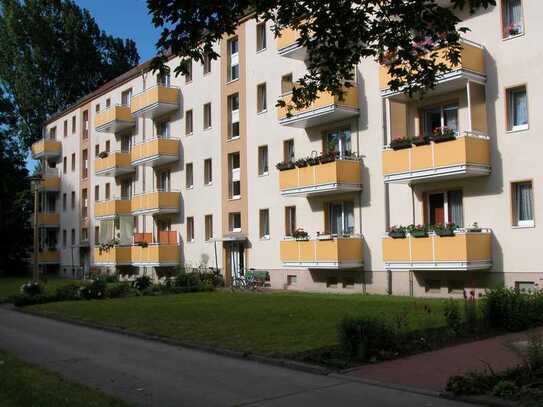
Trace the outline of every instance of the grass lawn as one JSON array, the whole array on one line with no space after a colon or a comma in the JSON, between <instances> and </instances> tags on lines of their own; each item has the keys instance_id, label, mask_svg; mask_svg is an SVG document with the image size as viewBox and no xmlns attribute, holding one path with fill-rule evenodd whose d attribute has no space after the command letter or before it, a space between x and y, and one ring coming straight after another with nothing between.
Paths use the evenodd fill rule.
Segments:
<instances>
[{"instance_id":1,"label":"grass lawn","mask_svg":"<svg viewBox=\"0 0 543 407\"><path fill-rule=\"evenodd\" d=\"M396 315L404 313L408 316L408 324L411 329L437 327L445 324L441 311L446 301L435 299L417 299L405 297L296 293L281 292L267 293L231 293L227 291L212 292L150 297L135 297L119 299L52 303L28 307L36 311L152 334L168 337L187 343L196 343L242 351L247 351L277 357L293 356L299 353L337 345L336 328L343 315L377 315L394 320ZM425 306L430 306L430 314Z\"/></svg>"},{"instance_id":2,"label":"grass lawn","mask_svg":"<svg viewBox=\"0 0 543 407\"><path fill-rule=\"evenodd\" d=\"M15 295L20 294L20 287L25 283L31 281L31 276L27 277L4 277L0 278L0 303L8 297ZM65 279L59 277L53 276L47 276L47 282L45 285L46 291L49 293L54 293L58 287L71 283L75 283L75 280Z\"/></svg>"},{"instance_id":3,"label":"grass lawn","mask_svg":"<svg viewBox=\"0 0 543 407\"><path fill-rule=\"evenodd\" d=\"M130 405L113 398L97 390L71 382L67 381L57 374L23 362L10 354L0 351L0 406L5 407L97 407L120 407Z\"/></svg>"}]
</instances>

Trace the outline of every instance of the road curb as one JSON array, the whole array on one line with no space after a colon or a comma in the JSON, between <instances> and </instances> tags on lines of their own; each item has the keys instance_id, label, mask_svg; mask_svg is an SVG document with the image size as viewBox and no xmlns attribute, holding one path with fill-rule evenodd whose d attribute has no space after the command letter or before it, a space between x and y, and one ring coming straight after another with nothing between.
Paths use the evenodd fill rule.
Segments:
<instances>
[{"instance_id":1,"label":"road curb","mask_svg":"<svg viewBox=\"0 0 543 407\"><path fill-rule=\"evenodd\" d=\"M269 357L248 352L242 352L176 340L158 335L154 335L131 331L126 329L98 324L92 322L73 319L51 314L45 314L11 305L6 308L25 314L76 325L87 328L97 329L108 332L145 340L158 342L172 346L200 351L238 359L252 361L265 364L321 375L328 375L333 372L331 370L320 366L284 359L276 359Z\"/></svg>"}]
</instances>

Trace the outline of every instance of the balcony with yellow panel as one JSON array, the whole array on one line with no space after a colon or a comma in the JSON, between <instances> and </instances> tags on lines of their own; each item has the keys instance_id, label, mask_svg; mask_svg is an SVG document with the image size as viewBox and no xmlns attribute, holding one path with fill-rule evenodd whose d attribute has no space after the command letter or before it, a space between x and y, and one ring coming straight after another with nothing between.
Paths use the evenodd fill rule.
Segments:
<instances>
[{"instance_id":1,"label":"balcony with yellow panel","mask_svg":"<svg viewBox=\"0 0 543 407\"><path fill-rule=\"evenodd\" d=\"M414 237L408 234L403 238L384 237L382 242L383 250L383 259L385 263L385 268L389 270L458 270L462 271L475 270L485 270L490 268L492 263L492 236L490 231L484 230L480 232L462 231L456 231L453 236L441 236L431 233L426 237Z\"/></svg>"},{"instance_id":2,"label":"balcony with yellow panel","mask_svg":"<svg viewBox=\"0 0 543 407\"><path fill-rule=\"evenodd\" d=\"M46 159L59 157L61 155L62 147L61 143L59 141L52 139L42 139L32 144L31 148L32 152L32 158L37 159L46 158Z\"/></svg>"},{"instance_id":3,"label":"balcony with yellow panel","mask_svg":"<svg viewBox=\"0 0 543 407\"><path fill-rule=\"evenodd\" d=\"M96 159L95 164L95 174L98 176L117 176L127 174L135 171L135 169L131 163L131 154L128 152L114 152L109 154L105 157Z\"/></svg>"},{"instance_id":4,"label":"balcony with yellow panel","mask_svg":"<svg viewBox=\"0 0 543 407\"><path fill-rule=\"evenodd\" d=\"M139 267L155 267L174 266L180 264L180 246L172 244L154 244L140 245L115 246L107 249L94 248L94 265L101 266L110 266L129 265Z\"/></svg>"},{"instance_id":5,"label":"balcony with yellow panel","mask_svg":"<svg viewBox=\"0 0 543 407\"><path fill-rule=\"evenodd\" d=\"M39 190L45 192L59 192L61 185L61 181L58 170L55 168L47 168L42 175L42 179L39 185Z\"/></svg>"},{"instance_id":6,"label":"balcony with yellow panel","mask_svg":"<svg viewBox=\"0 0 543 407\"><path fill-rule=\"evenodd\" d=\"M302 128L308 128L345 119L359 115L358 91L356 84L351 87L345 88L342 98L333 95L329 92L319 92L316 100L310 106L299 109L294 108L289 112L288 106L291 105L291 95L287 94L282 97L287 106L277 108L277 115L280 124L287 126Z\"/></svg>"},{"instance_id":7,"label":"balcony with yellow panel","mask_svg":"<svg viewBox=\"0 0 543 407\"><path fill-rule=\"evenodd\" d=\"M38 252L38 263L41 264L59 264L60 262L60 254L58 250L51 248L44 248Z\"/></svg>"},{"instance_id":8,"label":"balcony with yellow panel","mask_svg":"<svg viewBox=\"0 0 543 407\"><path fill-rule=\"evenodd\" d=\"M135 120L132 115L130 106L120 105L116 105L97 113L95 117L95 130L98 132L102 132L115 133L135 126Z\"/></svg>"},{"instance_id":9,"label":"balcony with yellow panel","mask_svg":"<svg viewBox=\"0 0 543 407\"><path fill-rule=\"evenodd\" d=\"M130 106L131 113L135 116L141 116L149 118L153 118L175 111L179 108L180 90L174 87L160 85L156 85L136 95L132 96Z\"/></svg>"},{"instance_id":10,"label":"balcony with yellow panel","mask_svg":"<svg viewBox=\"0 0 543 407\"><path fill-rule=\"evenodd\" d=\"M145 214L154 214L177 213L180 209L180 192L162 191L156 191L154 192L150 192L134 195L131 201L131 206L132 214L136 215Z\"/></svg>"},{"instance_id":11,"label":"balcony with yellow panel","mask_svg":"<svg viewBox=\"0 0 543 407\"><path fill-rule=\"evenodd\" d=\"M299 35L298 31L290 28L286 28L280 31L280 35L276 40L277 53L282 56L296 59L301 60L305 60L306 56L306 48L302 46L298 43Z\"/></svg>"},{"instance_id":12,"label":"balcony with yellow panel","mask_svg":"<svg viewBox=\"0 0 543 407\"><path fill-rule=\"evenodd\" d=\"M38 226L48 228L58 228L60 225L60 214L56 212L38 212Z\"/></svg>"},{"instance_id":13,"label":"balcony with yellow panel","mask_svg":"<svg viewBox=\"0 0 543 407\"><path fill-rule=\"evenodd\" d=\"M284 267L297 268L320 269L348 269L359 268L363 266L363 241L361 237L342 237L322 236L316 239L306 240L284 240L280 242L280 257Z\"/></svg>"},{"instance_id":14,"label":"balcony with yellow panel","mask_svg":"<svg viewBox=\"0 0 543 407\"><path fill-rule=\"evenodd\" d=\"M437 63L444 63L451 70L437 77L437 87L429 92L435 92L443 89L450 90L464 85L468 82L472 82L482 84L486 83L486 72L484 54L484 47L474 42L463 39L461 42L460 61L457 65L453 65L450 61L445 58L447 49L435 50L437 53ZM394 91L390 89L389 83L392 78L388 71L387 65L380 66L380 83L381 93L383 97L390 97L404 93L402 89Z\"/></svg>"},{"instance_id":15,"label":"balcony with yellow panel","mask_svg":"<svg viewBox=\"0 0 543 407\"><path fill-rule=\"evenodd\" d=\"M297 167L280 171L279 176L279 180L281 195L286 196L310 196L331 194L354 191L360 191L362 187L361 173L362 163L360 159L337 159L330 162L319 162L314 165L308 165L301 167Z\"/></svg>"},{"instance_id":16,"label":"balcony with yellow panel","mask_svg":"<svg viewBox=\"0 0 543 407\"><path fill-rule=\"evenodd\" d=\"M127 265L131 265L131 258L132 260L131 252L132 246L113 246L115 247L106 248L94 247L94 255L93 259L94 265L103 266Z\"/></svg>"},{"instance_id":17,"label":"balcony with yellow panel","mask_svg":"<svg viewBox=\"0 0 543 407\"><path fill-rule=\"evenodd\" d=\"M161 165L177 161L179 159L180 149L180 140L171 138L154 138L135 145L131 150L130 157L131 165L148 164L155 166Z\"/></svg>"},{"instance_id":18,"label":"balcony with yellow panel","mask_svg":"<svg viewBox=\"0 0 543 407\"><path fill-rule=\"evenodd\" d=\"M94 214L96 219L99 220L113 219L119 216L127 216L131 215L131 199L114 199L111 200L96 202L94 208Z\"/></svg>"}]
</instances>

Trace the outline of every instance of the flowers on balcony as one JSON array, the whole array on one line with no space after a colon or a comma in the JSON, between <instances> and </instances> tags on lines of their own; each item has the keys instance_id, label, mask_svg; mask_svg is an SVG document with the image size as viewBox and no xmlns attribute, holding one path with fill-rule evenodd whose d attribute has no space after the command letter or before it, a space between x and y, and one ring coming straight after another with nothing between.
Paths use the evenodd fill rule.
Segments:
<instances>
[{"instance_id":1,"label":"flowers on balcony","mask_svg":"<svg viewBox=\"0 0 543 407\"><path fill-rule=\"evenodd\" d=\"M293 231L292 236L295 240L309 240L309 234L302 228L298 228Z\"/></svg>"},{"instance_id":2,"label":"flowers on balcony","mask_svg":"<svg viewBox=\"0 0 543 407\"><path fill-rule=\"evenodd\" d=\"M522 33L522 27L520 24L516 23L512 23L508 25L507 25L505 29L507 35L509 36L513 36L518 35Z\"/></svg>"},{"instance_id":3,"label":"flowers on balcony","mask_svg":"<svg viewBox=\"0 0 543 407\"><path fill-rule=\"evenodd\" d=\"M400 238L405 238L406 236L406 227L402 226L392 226L389 231L388 234L390 237L395 239Z\"/></svg>"},{"instance_id":4,"label":"flowers on balcony","mask_svg":"<svg viewBox=\"0 0 543 407\"><path fill-rule=\"evenodd\" d=\"M428 235L428 226L426 225L416 225L412 224L407 227L407 230L411 236L416 238L427 237Z\"/></svg>"},{"instance_id":5,"label":"flowers on balcony","mask_svg":"<svg viewBox=\"0 0 543 407\"><path fill-rule=\"evenodd\" d=\"M432 230L439 236L443 237L448 236L454 236L454 232L458 227L456 224L452 223L449 223L445 224L436 224L432 226Z\"/></svg>"},{"instance_id":6,"label":"flowers on balcony","mask_svg":"<svg viewBox=\"0 0 543 407\"><path fill-rule=\"evenodd\" d=\"M276 168L280 171L290 170L296 168L303 168L309 166L313 166L321 164L325 164L331 162L341 159L358 159L357 155L349 151L342 154L339 152L334 150L323 153L320 155L314 155L293 160L294 161L283 161L276 164Z\"/></svg>"},{"instance_id":7,"label":"flowers on balcony","mask_svg":"<svg viewBox=\"0 0 543 407\"><path fill-rule=\"evenodd\" d=\"M110 154L106 151L103 151L99 153L98 156L100 159L104 159L108 157L109 155Z\"/></svg>"},{"instance_id":8,"label":"flowers on balcony","mask_svg":"<svg viewBox=\"0 0 543 407\"><path fill-rule=\"evenodd\" d=\"M103 243L102 243L98 246L100 255L104 252L108 252L113 248L119 245L120 243L120 241L118 239L114 238L107 242Z\"/></svg>"},{"instance_id":9,"label":"flowers on balcony","mask_svg":"<svg viewBox=\"0 0 543 407\"><path fill-rule=\"evenodd\" d=\"M432 224L421 225L423 224L416 225L412 224L407 226L392 226L388 232L388 236L395 239L401 238L405 238L408 234L413 237L417 238L428 237L428 234L432 232L438 236L442 237L455 236L455 231L459 230L459 226L453 223L449 223L445 224ZM481 228L474 229L472 228L467 228L465 232L481 232Z\"/></svg>"},{"instance_id":10,"label":"flowers on balcony","mask_svg":"<svg viewBox=\"0 0 543 407\"><path fill-rule=\"evenodd\" d=\"M433 129L432 134L429 139L437 143L441 142L450 141L456 139L457 132L454 129L446 127L438 127Z\"/></svg>"},{"instance_id":11,"label":"flowers on balcony","mask_svg":"<svg viewBox=\"0 0 543 407\"><path fill-rule=\"evenodd\" d=\"M393 139L390 143L390 147L394 150L399 150L404 149L411 148L412 144L412 139L407 137L402 137L404 138L397 138Z\"/></svg>"},{"instance_id":12,"label":"flowers on balcony","mask_svg":"<svg viewBox=\"0 0 543 407\"><path fill-rule=\"evenodd\" d=\"M283 161L276 164L276 168L280 171L283 171L293 169L296 167L295 162L291 161Z\"/></svg>"}]
</instances>

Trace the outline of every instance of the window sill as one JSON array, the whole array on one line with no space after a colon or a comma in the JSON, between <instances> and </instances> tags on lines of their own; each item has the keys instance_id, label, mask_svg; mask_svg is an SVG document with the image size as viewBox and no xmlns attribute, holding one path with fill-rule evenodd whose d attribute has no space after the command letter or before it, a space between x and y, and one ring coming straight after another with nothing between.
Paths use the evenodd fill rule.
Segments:
<instances>
[{"instance_id":1,"label":"window sill","mask_svg":"<svg viewBox=\"0 0 543 407\"><path fill-rule=\"evenodd\" d=\"M186 188L187 190L191 190L194 189L194 186L187 186Z\"/></svg>"},{"instance_id":2,"label":"window sill","mask_svg":"<svg viewBox=\"0 0 543 407\"><path fill-rule=\"evenodd\" d=\"M204 183L204 186L209 187L209 186L213 186L213 182L208 182L210 183Z\"/></svg>"},{"instance_id":3,"label":"window sill","mask_svg":"<svg viewBox=\"0 0 543 407\"><path fill-rule=\"evenodd\" d=\"M265 177L269 176L269 172L265 172L261 174L259 174L259 177Z\"/></svg>"},{"instance_id":4,"label":"window sill","mask_svg":"<svg viewBox=\"0 0 543 407\"><path fill-rule=\"evenodd\" d=\"M208 131L212 130L212 126L205 128L203 128L203 131Z\"/></svg>"},{"instance_id":5,"label":"window sill","mask_svg":"<svg viewBox=\"0 0 543 407\"><path fill-rule=\"evenodd\" d=\"M239 135L238 137L228 138L227 138L226 142L231 142L235 141L240 140L241 137Z\"/></svg>"},{"instance_id":6,"label":"window sill","mask_svg":"<svg viewBox=\"0 0 543 407\"><path fill-rule=\"evenodd\" d=\"M266 109L263 110L259 111L258 110L257 115L263 115L269 111Z\"/></svg>"},{"instance_id":7,"label":"window sill","mask_svg":"<svg viewBox=\"0 0 543 407\"><path fill-rule=\"evenodd\" d=\"M267 47L265 47L261 49L256 51L256 54L258 54L262 53L267 50Z\"/></svg>"},{"instance_id":8,"label":"window sill","mask_svg":"<svg viewBox=\"0 0 543 407\"><path fill-rule=\"evenodd\" d=\"M195 243L195 239L191 239L193 240L187 240L187 243L191 243L189 244Z\"/></svg>"},{"instance_id":9,"label":"window sill","mask_svg":"<svg viewBox=\"0 0 543 407\"><path fill-rule=\"evenodd\" d=\"M262 238L261 236L259 240L262 241L270 241L270 236L263 236Z\"/></svg>"},{"instance_id":10,"label":"window sill","mask_svg":"<svg viewBox=\"0 0 543 407\"><path fill-rule=\"evenodd\" d=\"M232 201L236 201L241 200L241 196L236 196L234 197L230 197L229 200Z\"/></svg>"},{"instance_id":11,"label":"window sill","mask_svg":"<svg viewBox=\"0 0 543 407\"><path fill-rule=\"evenodd\" d=\"M523 32L518 34L512 35L508 35L510 36L504 37L503 36L502 41L507 41L512 40L517 38L522 37L525 35L525 32Z\"/></svg>"},{"instance_id":12,"label":"window sill","mask_svg":"<svg viewBox=\"0 0 543 407\"><path fill-rule=\"evenodd\" d=\"M512 228L515 229L530 229L535 228L535 224L530 224L528 225L513 225Z\"/></svg>"},{"instance_id":13,"label":"window sill","mask_svg":"<svg viewBox=\"0 0 543 407\"><path fill-rule=\"evenodd\" d=\"M189 132L191 133L186 133L185 135L186 137L190 137L193 136L193 132Z\"/></svg>"},{"instance_id":14,"label":"window sill","mask_svg":"<svg viewBox=\"0 0 543 407\"><path fill-rule=\"evenodd\" d=\"M510 129L506 131L507 134L511 134L516 133L525 132L529 130L529 125L523 127L518 126L520 127Z\"/></svg>"},{"instance_id":15,"label":"window sill","mask_svg":"<svg viewBox=\"0 0 543 407\"><path fill-rule=\"evenodd\" d=\"M233 79L226 82L226 85L229 85L236 82L240 80L239 76L238 78Z\"/></svg>"}]
</instances>

